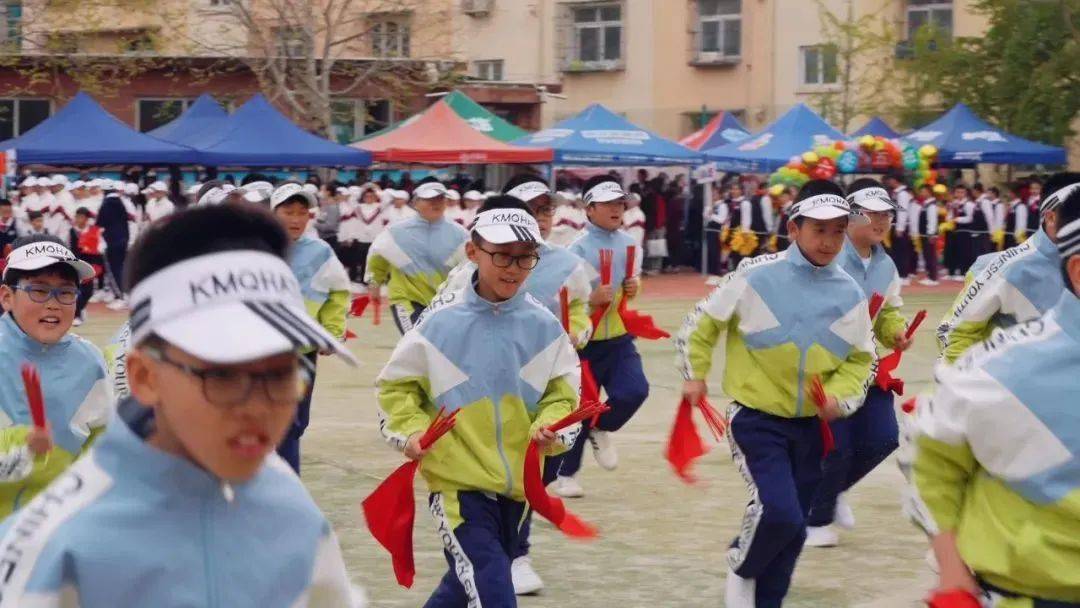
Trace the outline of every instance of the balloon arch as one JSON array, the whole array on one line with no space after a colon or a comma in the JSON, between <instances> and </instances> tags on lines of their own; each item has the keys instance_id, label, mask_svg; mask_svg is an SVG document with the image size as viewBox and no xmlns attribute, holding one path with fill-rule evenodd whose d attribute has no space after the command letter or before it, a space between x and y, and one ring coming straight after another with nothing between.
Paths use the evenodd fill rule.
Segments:
<instances>
[{"instance_id":1,"label":"balloon arch","mask_svg":"<svg viewBox=\"0 0 1080 608\"><path fill-rule=\"evenodd\" d=\"M768 182L769 186L791 186L800 187L811 179L832 179L837 173L846 174L884 173L894 171L910 172L914 178L913 184L917 188L924 184L935 185L938 179L937 169L932 168L938 152L936 147L928 144L917 149L912 145L880 136L865 135L853 141L825 141L799 156L793 156L787 164L770 175Z\"/></svg>"}]
</instances>

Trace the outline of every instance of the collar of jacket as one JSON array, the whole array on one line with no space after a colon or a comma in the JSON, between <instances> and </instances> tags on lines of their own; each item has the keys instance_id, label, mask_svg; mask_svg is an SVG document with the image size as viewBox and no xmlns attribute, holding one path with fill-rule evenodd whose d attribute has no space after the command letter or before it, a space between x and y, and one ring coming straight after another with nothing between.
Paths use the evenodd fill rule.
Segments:
<instances>
[{"instance_id":1,"label":"collar of jacket","mask_svg":"<svg viewBox=\"0 0 1080 608\"><path fill-rule=\"evenodd\" d=\"M240 494L269 466L266 462L251 480L234 483L224 481L190 461L162 450L148 443L147 438L154 428L154 411L137 402L134 398L129 397L119 403L115 414L94 449L95 459L118 481L126 480L140 484L156 494L175 497L180 496L199 498L217 497L231 502L235 496ZM272 452L267 458L275 457Z\"/></svg>"},{"instance_id":2,"label":"collar of jacket","mask_svg":"<svg viewBox=\"0 0 1080 608\"><path fill-rule=\"evenodd\" d=\"M495 315L506 314L521 309L525 302L526 292L523 281L514 297L504 301L496 303L488 301L479 295L476 290L476 286L478 281L478 269L474 273L464 294L466 305L471 309Z\"/></svg>"},{"instance_id":3,"label":"collar of jacket","mask_svg":"<svg viewBox=\"0 0 1080 608\"><path fill-rule=\"evenodd\" d=\"M864 259L861 255L856 247L852 242L849 237L845 236L845 241L840 254L836 257L839 259L844 258L854 263L862 264ZM881 255L886 255L883 246L879 244L871 246L871 254L870 259L872 263L877 262Z\"/></svg>"},{"instance_id":4,"label":"collar of jacket","mask_svg":"<svg viewBox=\"0 0 1080 608\"><path fill-rule=\"evenodd\" d=\"M1056 245L1050 238L1048 234L1041 228L1034 233L1030 239L1037 251L1042 255L1056 264L1061 261L1060 254Z\"/></svg>"},{"instance_id":5,"label":"collar of jacket","mask_svg":"<svg viewBox=\"0 0 1080 608\"><path fill-rule=\"evenodd\" d=\"M609 239L613 237L620 229L612 230L607 230L595 224L591 221L587 221L586 226L586 230L591 236Z\"/></svg>"},{"instance_id":6,"label":"collar of jacket","mask_svg":"<svg viewBox=\"0 0 1080 608\"><path fill-rule=\"evenodd\" d=\"M1071 288L1071 286L1067 286L1061 298L1055 307L1058 322L1064 331L1071 336L1078 342L1080 342L1080 297L1075 294Z\"/></svg>"},{"instance_id":7,"label":"collar of jacket","mask_svg":"<svg viewBox=\"0 0 1080 608\"><path fill-rule=\"evenodd\" d=\"M74 338L69 334L65 334L56 344L45 344L37 341L24 331L15 320L12 313L9 312L0 317L0 339L5 345L5 350L11 344L17 351L32 354L39 354L59 348L65 348Z\"/></svg>"},{"instance_id":8,"label":"collar of jacket","mask_svg":"<svg viewBox=\"0 0 1080 608\"><path fill-rule=\"evenodd\" d=\"M822 271L831 272L836 266L836 262L840 254L839 254L827 266L818 266L807 259L802 253L797 243L793 242L788 248L786 258L788 262L797 268L812 271Z\"/></svg>"}]
</instances>

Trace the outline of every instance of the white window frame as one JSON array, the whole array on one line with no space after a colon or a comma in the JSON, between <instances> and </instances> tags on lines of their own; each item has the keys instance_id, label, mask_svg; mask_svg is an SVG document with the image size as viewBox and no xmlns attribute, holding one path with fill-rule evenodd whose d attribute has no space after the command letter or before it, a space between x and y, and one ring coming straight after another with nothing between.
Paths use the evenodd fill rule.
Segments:
<instances>
[{"instance_id":1,"label":"white window frame","mask_svg":"<svg viewBox=\"0 0 1080 608\"><path fill-rule=\"evenodd\" d=\"M21 115L19 106L21 101L43 101L47 103L49 108L49 118L54 114L54 105L51 99L43 97L1 97L0 102L12 102L13 113L12 114L12 129L13 137L18 137L22 134L21 129Z\"/></svg>"},{"instance_id":2,"label":"white window frame","mask_svg":"<svg viewBox=\"0 0 1080 608\"><path fill-rule=\"evenodd\" d=\"M697 61L705 63L712 62L727 62L741 59L742 44L741 39L742 4L740 0L739 7L739 12L713 15L705 15L701 13L700 8L701 0L698 0L698 20L696 52ZM724 52L725 42L725 22L740 22L740 29L739 52L734 55L728 55ZM713 22L718 23L719 29L718 41L719 39L719 51L707 51L703 50L704 36L704 24Z\"/></svg>"},{"instance_id":3,"label":"white window frame","mask_svg":"<svg viewBox=\"0 0 1080 608\"><path fill-rule=\"evenodd\" d=\"M180 102L180 113L183 114L194 102L196 98L182 97L138 97L135 101L135 130L141 132L146 132L142 130L142 101L153 102Z\"/></svg>"},{"instance_id":4,"label":"white window frame","mask_svg":"<svg viewBox=\"0 0 1080 608\"><path fill-rule=\"evenodd\" d=\"M572 23L571 33L572 39L572 54L569 64L579 66L588 69L612 69L622 65L626 40L626 29L624 23L625 7L622 2L604 2L576 5L570 5L570 19ZM606 33L608 27L618 26L620 34L619 56L613 59L603 58L592 60L586 60L581 58L581 36L583 31L587 29L599 29L598 51L602 55L606 46ZM597 14L596 21L580 22L576 20L577 10L595 10L599 11L606 8L616 8L620 11L618 21L604 20Z\"/></svg>"},{"instance_id":5,"label":"white window frame","mask_svg":"<svg viewBox=\"0 0 1080 608\"><path fill-rule=\"evenodd\" d=\"M913 13L925 13L924 24L932 23L932 15L937 11L949 10L950 14L950 25L948 31L951 37L955 21L955 3L951 0L938 0L932 3L916 5L909 2L907 5L905 17L906 33L909 40L914 38L915 33L911 28L911 17Z\"/></svg>"},{"instance_id":6,"label":"white window frame","mask_svg":"<svg viewBox=\"0 0 1080 608\"><path fill-rule=\"evenodd\" d=\"M392 102L388 99L373 99L365 98L348 97L344 98L331 98L331 104L348 103L352 105L352 116L353 122L352 126L353 136L353 142L369 134L365 132L369 116L368 107L369 103L384 101L388 103L388 108L387 125L393 124L394 120L394 107ZM331 118L331 129L333 126L333 112Z\"/></svg>"},{"instance_id":7,"label":"white window frame","mask_svg":"<svg viewBox=\"0 0 1080 608\"><path fill-rule=\"evenodd\" d=\"M502 59L493 59L489 60L478 60L473 62L476 76L479 80L486 81L502 81L505 77L505 61Z\"/></svg>"},{"instance_id":8,"label":"white window frame","mask_svg":"<svg viewBox=\"0 0 1080 608\"><path fill-rule=\"evenodd\" d=\"M812 89L833 88L839 86L839 57L837 54L836 75L836 80L832 82L824 82L825 72L825 51L829 45L820 44L815 45L805 45L799 47L799 88ZM807 58L806 56L809 51L817 51L817 71L819 80L816 82L809 82L807 70Z\"/></svg>"},{"instance_id":9,"label":"white window frame","mask_svg":"<svg viewBox=\"0 0 1080 608\"><path fill-rule=\"evenodd\" d=\"M411 56L411 19L405 15L397 17L377 19L371 26L372 53L375 57L392 58L406 58ZM397 29L392 35L385 31L392 23Z\"/></svg>"}]
</instances>

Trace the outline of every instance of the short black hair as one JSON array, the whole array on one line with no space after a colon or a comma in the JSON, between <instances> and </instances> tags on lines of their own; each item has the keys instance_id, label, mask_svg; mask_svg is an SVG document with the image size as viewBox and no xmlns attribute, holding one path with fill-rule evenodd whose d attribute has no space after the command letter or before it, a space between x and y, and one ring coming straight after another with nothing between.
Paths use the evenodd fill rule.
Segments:
<instances>
[{"instance_id":1,"label":"short black hair","mask_svg":"<svg viewBox=\"0 0 1080 608\"><path fill-rule=\"evenodd\" d=\"M251 250L265 252L285 259L289 245L289 238L275 217L262 207L251 205L213 205L187 208L151 225L138 239L129 254L124 278L127 292L149 276L160 270L185 260L212 253L240 250Z\"/></svg>"},{"instance_id":2,"label":"short black hair","mask_svg":"<svg viewBox=\"0 0 1080 608\"><path fill-rule=\"evenodd\" d=\"M531 216L535 215L532 210L526 203L515 197L506 195L496 195L485 200L481 207L477 210L477 214L496 209L511 209L523 211ZM471 240L475 243L484 242L477 232L471 232Z\"/></svg>"},{"instance_id":3,"label":"short black hair","mask_svg":"<svg viewBox=\"0 0 1080 608\"><path fill-rule=\"evenodd\" d=\"M210 180L202 184L195 195L193 203L197 204L207 192L214 188L219 188L225 185L224 181L217 179L213 180Z\"/></svg>"},{"instance_id":4,"label":"short black hair","mask_svg":"<svg viewBox=\"0 0 1080 608\"><path fill-rule=\"evenodd\" d=\"M1043 183L1042 188L1040 204L1059 190L1074 183L1080 183L1080 173L1076 172L1061 172L1053 175L1047 181Z\"/></svg>"},{"instance_id":5,"label":"short black hair","mask_svg":"<svg viewBox=\"0 0 1080 608\"><path fill-rule=\"evenodd\" d=\"M1080 221L1080 188L1072 192L1065 198L1057 209L1057 222L1058 230L1067 225L1075 221ZM1063 257L1061 267L1065 283L1066 289L1071 289L1071 280L1068 275L1067 270L1068 260L1075 256Z\"/></svg>"},{"instance_id":6,"label":"short black hair","mask_svg":"<svg viewBox=\"0 0 1080 608\"><path fill-rule=\"evenodd\" d=\"M1000 190L997 186L993 186L988 189L988 192L992 193L996 196L1000 196Z\"/></svg>"},{"instance_id":7,"label":"short black hair","mask_svg":"<svg viewBox=\"0 0 1080 608\"><path fill-rule=\"evenodd\" d=\"M43 218L43 213L40 211L31 211L27 213L29 221L32 221Z\"/></svg>"},{"instance_id":8,"label":"short black hair","mask_svg":"<svg viewBox=\"0 0 1080 608\"><path fill-rule=\"evenodd\" d=\"M250 173L245 176L241 182L241 186L245 186L256 181L260 181L272 183L274 181L265 175L260 173Z\"/></svg>"},{"instance_id":9,"label":"short black hair","mask_svg":"<svg viewBox=\"0 0 1080 608\"><path fill-rule=\"evenodd\" d=\"M975 182L972 186L972 190L984 190L984 185L980 182Z\"/></svg>"},{"instance_id":10,"label":"short black hair","mask_svg":"<svg viewBox=\"0 0 1080 608\"><path fill-rule=\"evenodd\" d=\"M924 189L932 192L933 188L931 184L927 183L924 183L919 186L918 190L924 190Z\"/></svg>"},{"instance_id":11,"label":"short black hair","mask_svg":"<svg viewBox=\"0 0 1080 608\"><path fill-rule=\"evenodd\" d=\"M31 279L35 277L47 275L58 275L64 280L69 280L75 284L79 283L78 273L69 264L57 263L35 270L29 270L7 269L3 279L3 284L14 287L23 279ZM18 238L12 244L12 250L31 244L46 242L60 245L67 247L65 243L56 236L44 234L30 235Z\"/></svg>"},{"instance_id":12,"label":"short black hair","mask_svg":"<svg viewBox=\"0 0 1080 608\"><path fill-rule=\"evenodd\" d=\"M5 198L0 198L0 206L12 206L12 202L9 199Z\"/></svg>"},{"instance_id":13,"label":"short black hair","mask_svg":"<svg viewBox=\"0 0 1080 608\"><path fill-rule=\"evenodd\" d=\"M423 184L432 183L437 183L441 184L442 183L437 177L433 175L429 175L419 181L416 185L418 186Z\"/></svg>"},{"instance_id":14,"label":"short black hair","mask_svg":"<svg viewBox=\"0 0 1080 608\"><path fill-rule=\"evenodd\" d=\"M601 183L610 182L616 183L621 185L618 179L610 175L605 174L603 175L597 175L590 178L586 181L582 189L582 194L586 193L594 187Z\"/></svg>"},{"instance_id":15,"label":"short black hair","mask_svg":"<svg viewBox=\"0 0 1080 608\"><path fill-rule=\"evenodd\" d=\"M857 191L870 188L880 188L884 189L883 184L874 178L865 177L854 180L848 187L846 194L849 196Z\"/></svg>"},{"instance_id":16,"label":"short black hair","mask_svg":"<svg viewBox=\"0 0 1080 608\"><path fill-rule=\"evenodd\" d=\"M532 174L520 174L514 176L507 181L502 190L503 195L507 193L512 189L517 187L524 183L537 182L544 183L544 179Z\"/></svg>"},{"instance_id":17,"label":"short black hair","mask_svg":"<svg viewBox=\"0 0 1080 608\"><path fill-rule=\"evenodd\" d=\"M83 215L88 217L91 215L91 211L86 207L80 207L75 210L75 215Z\"/></svg>"},{"instance_id":18,"label":"short black hair","mask_svg":"<svg viewBox=\"0 0 1080 608\"><path fill-rule=\"evenodd\" d=\"M801 187L794 202L796 204L811 197L823 194L832 194L843 198L845 195L843 189L837 184L831 180L815 179L807 182ZM796 225L800 227L804 224L805 217L800 216L793 219Z\"/></svg>"}]
</instances>

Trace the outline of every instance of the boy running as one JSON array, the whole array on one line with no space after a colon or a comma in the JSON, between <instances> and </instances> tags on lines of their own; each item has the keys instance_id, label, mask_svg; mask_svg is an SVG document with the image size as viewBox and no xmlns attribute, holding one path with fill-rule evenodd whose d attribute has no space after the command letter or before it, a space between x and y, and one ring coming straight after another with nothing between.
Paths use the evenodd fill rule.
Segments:
<instances>
[{"instance_id":1,"label":"boy running","mask_svg":"<svg viewBox=\"0 0 1080 608\"><path fill-rule=\"evenodd\" d=\"M945 362L955 362L964 352L979 342L988 339L995 328L1004 327L1038 318L1056 304L1066 287L1058 270L1061 261L1056 246L1059 224L1058 209L1069 194L1080 189L1080 173L1058 173L1047 182L1039 211L1042 223L1040 229L1027 241L1008 250L983 256L972 266L970 283L965 286L938 328L939 349Z\"/></svg>"},{"instance_id":2,"label":"boy running","mask_svg":"<svg viewBox=\"0 0 1080 608\"><path fill-rule=\"evenodd\" d=\"M450 569L424 607L517 606L510 568L525 511L523 477L526 448L534 440L549 457L572 445L578 427L554 433L545 427L569 414L578 402L579 374L577 356L558 319L521 288L539 262L540 230L523 203L506 196L498 207L478 214L465 252L477 269L473 279L461 290L445 293L435 300L412 331L405 334L377 379L383 436L409 458L421 461L420 469L431 491L430 509L438 527ZM420 437L440 408L457 413L455 428L430 448L430 455L420 448Z\"/></svg>"},{"instance_id":3,"label":"boy running","mask_svg":"<svg viewBox=\"0 0 1080 608\"><path fill-rule=\"evenodd\" d=\"M842 495L898 448L898 426L893 405L893 393L878 388L871 373L864 403L853 415L830 423L836 447L824 460L822 481L815 493L808 518L807 547L830 547L839 544L839 535L835 528L851 529L855 523L854 514ZM881 244L890 231L895 208L887 190L876 180L865 178L852 182L846 197L852 209L869 219L869 223L849 223L847 238L838 257L840 267L858 283L864 296L869 300L876 293L886 299L873 322L874 334L879 344L888 349L907 350L912 341L905 337L906 323L899 310L902 305L900 280L897 268Z\"/></svg>"},{"instance_id":4,"label":"boy running","mask_svg":"<svg viewBox=\"0 0 1080 608\"><path fill-rule=\"evenodd\" d=\"M589 421L583 424L583 437L588 437L598 464L606 470L615 470L619 458L610 434L622 428L643 404L649 394L649 385L644 373L641 359L634 344L634 337L627 332L618 311L620 300L636 298L640 283L638 277L626 277L627 247L638 243L622 229L628 195L613 177L597 176L586 182L584 197L589 222L583 235L570 246L570 251L585 260L593 290L590 300L590 310L606 309L588 343L581 351L581 358L588 361L597 384L605 390L610 410L600 415L596 428L591 428ZM575 477L580 469L585 441L579 441L562 459L553 489L563 497L581 497L585 493ZM600 250L609 250L613 253L611 285L603 286L600 281ZM638 247L632 264L636 273L640 272L643 251Z\"/></svg>"},{"instance_id":5,"label":"boy running","mask_svg":"<svg viewBox=\"0 0 1080 608\"><path fill-rule=\"evenodd\" d=\"M307 312L326 332L340 342L344 341L346 318L350 297L350 285L347 273L329 245L319 238L306 235L310 219L310 211L319 205L316 196L303 188L302 184L291 182L277 187L270 196L271 210L286 232L290 241L288 262L299 284ZM293 424L278 448L278 453L295 471L300 472L300 439L308 425L318 355L334 354L330 350L312 351L303 354L310 372L310 380L305 393L298 406Z\"/></svg>"},{"instance_id":6,"label":"boy running","mask_svg":"<svg viewBox=\"0 0 1080 608\"><path fill-rule=\"evenodd\" d=\"M300 287L284 259L289 238L268 212L248 206L224 205L191 209L149 227L135 247L126 279L131 290L133 348L125 361L132 397L122 402L99 443L5 526L0 551L8 559L0 586L0 608L77 605L83 608L127 606L234 606L336 608L355 606L339 548L330 526L294 473L272 452L291 424L304 387L299 352L308 348L332 350L351 361L351 355L303 312Z\"/></svg>"},{"instance_id":7,"label":"boy running","mask_svg":"<svg viewBox=\"0 0 1080 608\"><path fill-rule=\"evenodd\" d=\"M465 229L444 217L446 187L432 177L417 186L413 194L417 216L392 224L375 239L368 254L366 277L373 306L381 306L381 285L388 284L392 315L399 331L404 334L415 325L421 312L430 304L437 290L452 269L463 259L465 242L469 236Z\"/></svg>"},{"instance_id":8,"label":"boy running","mask_svg":"<svg viewBox=\"0 0 1080 608\"><path fill-rule=\"evenodd\" d=\"M782 604L806 536L806 518L822 475L823 442L819 419L830 421L853 414L862 404L874 354L868 305L860 286L835 262L844 244L846 229L854 217L840 187L831 182L813 179L802 188L792 208L789 232L794 244L783 252L761 256L745 262L690 314L676 343L681 371L685 378L684 397L694 404L707 394L706 380L711 367L713 350L723 333L727 332L724 392L735 401L729 412L729 440L734 458L752 493L741 531L728 551L727 608L776 608ZM816 377L821 380L826 398L820 409L810 399L811 380Z\"/></svg>"},{"instance_id":9,"label":"boy running","mask_svg":"<svg viewBox=\"0 0 1080 608\"><path fill-rule=\"evenodd\" d=\"M111 411L112 401L102 354L90 342L68 333L74 321L80 282L92 279L95 273L91 265L79 260L56 237L25 237L16 242L14 250L8 255L0 295L0 303L7 312L0 319L0 409L7 422L0 434L0 515L6 516L23 507L69 466L104 427ZM41 380L47 424L43 430L33 426L21 369L25 362L37 367Z\"/></svg>"},{"instance_id":10,"label":"boy running","mask_svg":"<svg viewBox=\"0 0 1080 608\"><path fill-rule=\"evenodd\" d=\"M1001 608L1076 607L1080 603L1080 479L1077 474L1080 449L1080 409L1076 408L1077 371L1080 367L1080 190L1072 190L1057 209L1060 272L1068 286L1046 315L994 333L991 339L973 347L953 365L939 365L937 372L938 388L930 403L916 407L917 451L913 466L914 508L924 529L932 536L932 546L940 568L937 592L966 592L980 599L982 606Z\"/></svg>"}]
</instances>

